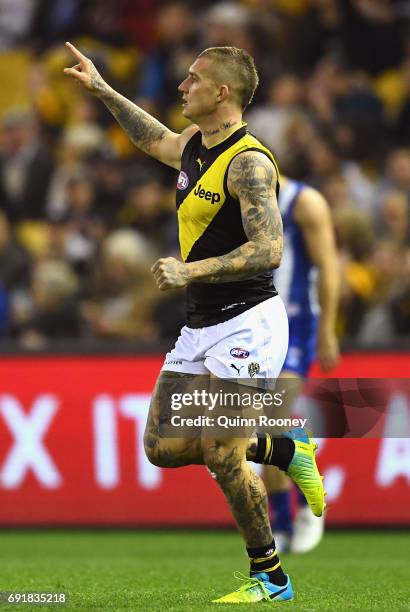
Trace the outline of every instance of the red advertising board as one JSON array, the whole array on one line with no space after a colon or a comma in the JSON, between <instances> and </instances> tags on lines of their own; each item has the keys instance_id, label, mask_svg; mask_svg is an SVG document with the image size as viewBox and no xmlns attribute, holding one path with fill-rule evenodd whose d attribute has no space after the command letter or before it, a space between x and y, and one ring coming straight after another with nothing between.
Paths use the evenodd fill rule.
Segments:
<instances>
[{"instance_id":1,"label":"red advertising board","mask_svg":"<svg viewBox=\"0 0 410 612\"><path fill-rule=\"evenodd\" d=\"M199 466L176 469L161 469L150 464L144 455L142 439L150 393L162 361L160 357L11 357L0 359L0 525L51 524L218 525L232 522L224 497L205 469ZM325 476L329 505L328 524L410 524L410 438L387 438L381 439L321 440L319 450L320 467ZM408 377L408 355L345 355L335 376L369 376ZM401 399L407 412L410 428L410 398L404 395Z\"/></svg>"}]
</instances>

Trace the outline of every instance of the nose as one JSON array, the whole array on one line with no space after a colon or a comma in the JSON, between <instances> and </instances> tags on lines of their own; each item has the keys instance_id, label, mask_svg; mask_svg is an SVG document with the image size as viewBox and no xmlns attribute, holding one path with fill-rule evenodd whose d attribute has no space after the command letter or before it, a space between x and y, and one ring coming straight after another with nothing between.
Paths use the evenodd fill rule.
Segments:
<instances>
[{"instance_id":1,"label":"nose","mask_svg":"<svg viewBox=\"0 0 410 612\"><path fill-rule=\"evenodd\" d=\"M186 87L187 78L183 80L178 87L178 91L185 93L187 92L187 85Z\"/></svg>"}]
</instances>

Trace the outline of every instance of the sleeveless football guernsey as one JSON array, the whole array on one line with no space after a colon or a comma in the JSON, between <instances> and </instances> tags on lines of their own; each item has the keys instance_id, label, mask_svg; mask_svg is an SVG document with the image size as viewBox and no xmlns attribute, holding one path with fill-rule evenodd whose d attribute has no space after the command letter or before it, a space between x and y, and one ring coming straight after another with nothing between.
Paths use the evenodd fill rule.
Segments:
<instances>
[{"instance_id":1,"label":"sleeveless football guernsey","mask_svg":"<svg viewBox=\"0 0 410 612\"><path fill-rule=\"evenodd\" d=\"M239 201L230 195L227 186L228 169L234 157L245 151L261 151L272 161L279 179L279 174L275 160L271 152L246 130L246 126L243 124L223 141L208 149L203 146L201 131L196 132L185 146L181 160L181 169L178 179L176 194L181 255L184 262L191 262L227 254L248 241L243 228ZM263 301L277 295L272 278L272 272L268 270L245 280L222 283L190 283L187 288L187 326L193 328L207 327L230 319ZM279 196L279 181L276 188Z\"/></svg>"}]
</instances>

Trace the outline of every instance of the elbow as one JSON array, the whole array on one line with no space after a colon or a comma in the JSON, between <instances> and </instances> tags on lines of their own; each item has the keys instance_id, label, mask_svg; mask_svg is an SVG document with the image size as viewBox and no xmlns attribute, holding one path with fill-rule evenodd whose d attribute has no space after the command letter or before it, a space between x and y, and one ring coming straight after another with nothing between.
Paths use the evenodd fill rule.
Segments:
<instances>
[{"instance_id":1,"label":"elbow","mask_svg":"<svg viewBox=\"0 0 410 612\"><path fill-rule=\"evenodd\" d=\"M261 240L260 242L253 241L250 245L249 251L245 259L246 265L249 270L253 269L255 273L270 271L279 267L282 256L282 244L279 244Z\"/></svg>"},{"instance_id":2,"label":"elbow","mask_svg":"<svg viewBox=\"0 0 410 612\"><path fill-rule=\"evenodd\" d=\"M280 265L282 258L283 248L282 244L280 248L275 248L271 249L270 256L269 261L270 259L270 269L277 269Z\"/></svg>"},{"instance_id":3,"label":"elbow","mask_svg":"<svg viewBox=\"0 0 410 612\"><path fill-rule=\"evenodd\" d=\"M276 257L271 260L270 268L271 270L279 268L281 261L281 255Z\"/></svg>"}]
</instances>

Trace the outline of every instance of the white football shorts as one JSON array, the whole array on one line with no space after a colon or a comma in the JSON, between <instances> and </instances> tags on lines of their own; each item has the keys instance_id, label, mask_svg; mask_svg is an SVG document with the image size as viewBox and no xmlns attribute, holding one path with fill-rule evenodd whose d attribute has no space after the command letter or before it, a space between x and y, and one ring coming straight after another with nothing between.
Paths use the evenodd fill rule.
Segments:
<instances>
[{"instance_id":1,"label":"white football shorts","mask_svg":"<svg viewBox=\"0 0 410 612\"><path fill-rule=\"evenodd\" d=\"M221 323L197 329L184 326L174 348L166 356L161 370L201 375L210 373L219 378L277 378L281 371L288 349L288 320L284 304L280 296L275 296L262 302L233 318Z\"/></svg>"}]
</instances>

